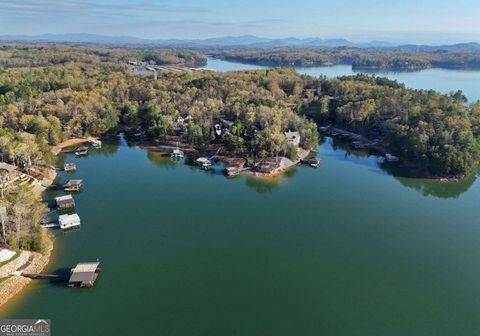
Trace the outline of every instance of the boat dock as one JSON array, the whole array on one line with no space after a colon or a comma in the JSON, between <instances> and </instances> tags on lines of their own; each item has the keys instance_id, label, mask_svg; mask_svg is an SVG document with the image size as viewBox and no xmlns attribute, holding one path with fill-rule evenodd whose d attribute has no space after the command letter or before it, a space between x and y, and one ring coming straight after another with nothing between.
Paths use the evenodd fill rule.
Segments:
<instances>
[{"instance_id":1,"label":"boat dock","mask_svg":"<svg viewBox=\"0 0 480 336\"><path fill-rule=\"evenodd\" d=\"M100 271L99 267L100 263L99 261L94 262L78 263L75 268L71 269L70 276L59 274L35 273L31 273L15 272L14 276L17 275L32 279L39 280L68 280L68 287L92 287L96 280Z\"/></svg>"},{"instance_id":2,"label":"boat dock","mask_svg":"<svg viewBox=\"0 0 480 336\"><path fill-rule=\"evenodd\" d=\"M19 275L32 279L57 279L61 280L62 279L66 279L66 277L61 275L55 274L44 274L40 273L36 274L32 273L22 273Z\"/></svg>"},{"instance_id":3,"label":"boat dock","mask_svg":"<svg viewBox=\"0 0 480 336\"><path fill-rule=\"evenodd\" d=\"M75 207L75 203L73 198L72 195L67 195L63 196L60 196L55 198L56 206L57 204L57 209L61 210L73 208Z\"/></svg>"},{"instance_id":4,"label":"boat dock","mask_svg":"<svg viewBox=\"0 0 480 336\"><path fill-rule=\"evenodd\" d=\"M59 217L59 225L62 230L70 230L78 228L80 228L81 224L80 218L78 214L74 214L68 215L70 214L65 214L60 216Z\"/></svg>"},{"instance_id":5,"label":"boat dock","mask_svg":"<svg viewBox=\"0 0 480 336\"><path fill-rule=\"evenodd\" d=\"M83 185L83 180L79 179L71 179L73 180L69 180L63 187L65 191L70 192L79 192Z\"/></svg>"},{"instance_id":6,"label":"boat dock","mask_svg":"<svg viewBox=\"0 0 480 336\"><path fill-rule=\"evenodd\" d=\"M180 159L184 158L184 152L178 147L174 149L171 154L171 157L176 159Z\"/></svg>"},{"instance_id":7,"label":"boat dock","mask_svg":"<svg viewBox=\"0 0 480 336\"><path fill-rule=\"evenodd\" d=\"M88 154L88 147L79 147L75 150L74 154L77 156L87 156Z\"/></svg>"},{"instance_id":8,"label":"boat dock","mask_svg":"<svg viewBox=\"0 0 480 336\"><path fill-rule=\"evenodd\" d=\"M212 164L211 160L205 157L201 157L195 160L195 164L203 168L204 169L209 169L212 165Z\"/></svg>"},{"instance_id":9,"label":"boat dock","mask_svg":"<svg viewBox=\"0 0 480 336\"><path fill-rule=\"evenodd\" d=\"M68 287L92 287L96 280L100 271L99 267L100 263L98 261L96 262L80 263L76 265L76 267L71 270L71 275L68 282Z\"/></svg>"},{"instance_id":10,"label":"boat dock","mask_svg":"<svg viewBox=\"0 0 480 336\"><path fill-rule=\"evenodd\" d=\"M64 166L64 171L67 172L75 172L77 169L76 164L72 163L65 163Z\"/></svg>"}]
</instances>

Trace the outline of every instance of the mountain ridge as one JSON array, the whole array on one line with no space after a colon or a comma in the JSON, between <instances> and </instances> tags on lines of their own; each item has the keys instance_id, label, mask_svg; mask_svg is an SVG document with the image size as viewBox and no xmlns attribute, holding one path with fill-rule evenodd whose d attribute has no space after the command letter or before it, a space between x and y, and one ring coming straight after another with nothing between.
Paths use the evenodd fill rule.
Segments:
<instances>
[{"instance_id":1,"label":"mountain ridge","mask_svg":"<svg viewBox=\"0 0 480 336\"><path fill-rule=\"evenodd\" d=\"M28 35L0 35L0 41L5 42L59 43L92 43L112 45L147 45L167 47L197 47L214 48L218 47L237 48L334 48L342 47L361 48L395 48L421 52L422 51L438 51L442 50L451 51L480 51L480 43L474 42L440 45L397 44L387 41L353 42L346 39L338 38L323 39L315 37L313 38L298 38L294 37L282 38L266 38L249 35L215 37L202 39L148 39L130 36L112 36L96 34L78 33L71 33L67 34L50 34Z\"/></svg>"}]
</instances>

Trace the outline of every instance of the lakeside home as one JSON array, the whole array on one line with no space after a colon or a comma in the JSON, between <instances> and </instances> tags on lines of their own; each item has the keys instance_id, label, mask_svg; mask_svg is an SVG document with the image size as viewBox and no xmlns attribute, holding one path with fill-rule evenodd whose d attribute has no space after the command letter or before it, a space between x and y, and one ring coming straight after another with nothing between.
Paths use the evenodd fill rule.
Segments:
<instances>
[{"instance_id":1,"label":"lakeside home","mask_svg":"<svg viewBox=\"0 0 480 336\"><path fill-rule=\"evenodd\" d=\"M296 146L300 146L301 137L299 132L293 132L289 130L289 131L284 133L284 134L287 139L288 144Z\"/></svg>"}]
</instances>

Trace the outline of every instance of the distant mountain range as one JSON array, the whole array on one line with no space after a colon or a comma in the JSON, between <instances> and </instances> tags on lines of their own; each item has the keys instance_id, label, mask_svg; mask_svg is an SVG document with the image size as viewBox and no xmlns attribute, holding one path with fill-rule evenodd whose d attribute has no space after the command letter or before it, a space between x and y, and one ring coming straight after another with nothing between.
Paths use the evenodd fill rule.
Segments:
<instances>
[{"instance_id":1,"label":"distant mountain range","mask_svg":"<svg viewBox=\"0 0 480 336\"><path fill-rule=\"evenodd\" d=\"M480 44L475 42L449 45L434 46L424 45L401 45L383 41L374 41L363 43L357 43L342 39L298 38L293 37L280 39L263 38L249 35L241 36L229 36L214 38L185 40L179 39L156 40L139 38L128 36L110 36L91 34L78 33L76 34L53 34L31 35L6 35L0 36L0 41L11 42L64 43L115 45L123 46L128 45L132 46L136 45L172 47L215 48L330 48L341 47L364 48L398 48L413 51L429 51L429 52L441 50L454 51L480 51Z\"/></svg>"}]
</instances>

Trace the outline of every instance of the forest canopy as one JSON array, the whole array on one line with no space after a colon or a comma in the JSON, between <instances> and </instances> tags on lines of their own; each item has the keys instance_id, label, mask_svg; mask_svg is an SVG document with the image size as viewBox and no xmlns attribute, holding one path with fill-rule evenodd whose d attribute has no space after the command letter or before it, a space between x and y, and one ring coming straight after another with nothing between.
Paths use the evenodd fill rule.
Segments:
<instances>
[{"instance_id":1,"label":"forest canopy","mask_svg":"<svg viewBox=\"0 0 480 336\"><path fill-rule=\"evenodd\" d=\"M427 51L423 50L415 51L407 49L385 48L368 49L345 47L337 48L291 48L257 49L218 50L207 51L211 55L225 60L269 66L299 66L303 67L314 66L328 66L340 64L352 65L353 69L411 71L432 68L467 69L480 69L480 51L459 51L443 50Z\"/></svg>"},{"instance_id":2,"label":"forest canopy","mask_svg":"<svg viewBox=\"0 0 480 336\"><path fill-rule=\"evenodd\" d=\"M1 59L14 59L18 66L9 65L0 71L0 138L3 144L2 153L10 160L19 156L29 133L36 143L27 154L30 160L48 160L50 147L69 137L88 135L99 136L123 127L141 127L151 140L165 138L178 133L180 119L189 121L182 122L183 139L200 148L219 140L235 155L266 157L280 154L288 156L291 151L283 135L286 130L298 131L301 135L301 147L307 149L314 148L319 140L314 120L320 123L333 123L373 138L379 138L394 154L423 165L434 175L464 175L477 168L480 155L480 103L468 104L461 92L445 95L432 91L420 91L405 88L402 84L383 78L362 75L332 79L303 76L288 68L240 72L218 73L208 71L160 72L158 78L134 75L124 63L131 57L150 57L143 51L121 50L105 51L99 56L100 51L82 48L62 47L8 47L0 49ZM229 133L216 140L215 125L222 122L230 123ZM157 64L162 62L163 50L155 53ZM50 59L61 59L65 62L44 65ZM30 65L32 57L42 65L34 66ZM192 55L186 51L176 51L176 55ZM36 54L48 55L37 59L31 56Z\"/></svg>"}]
</instances>

